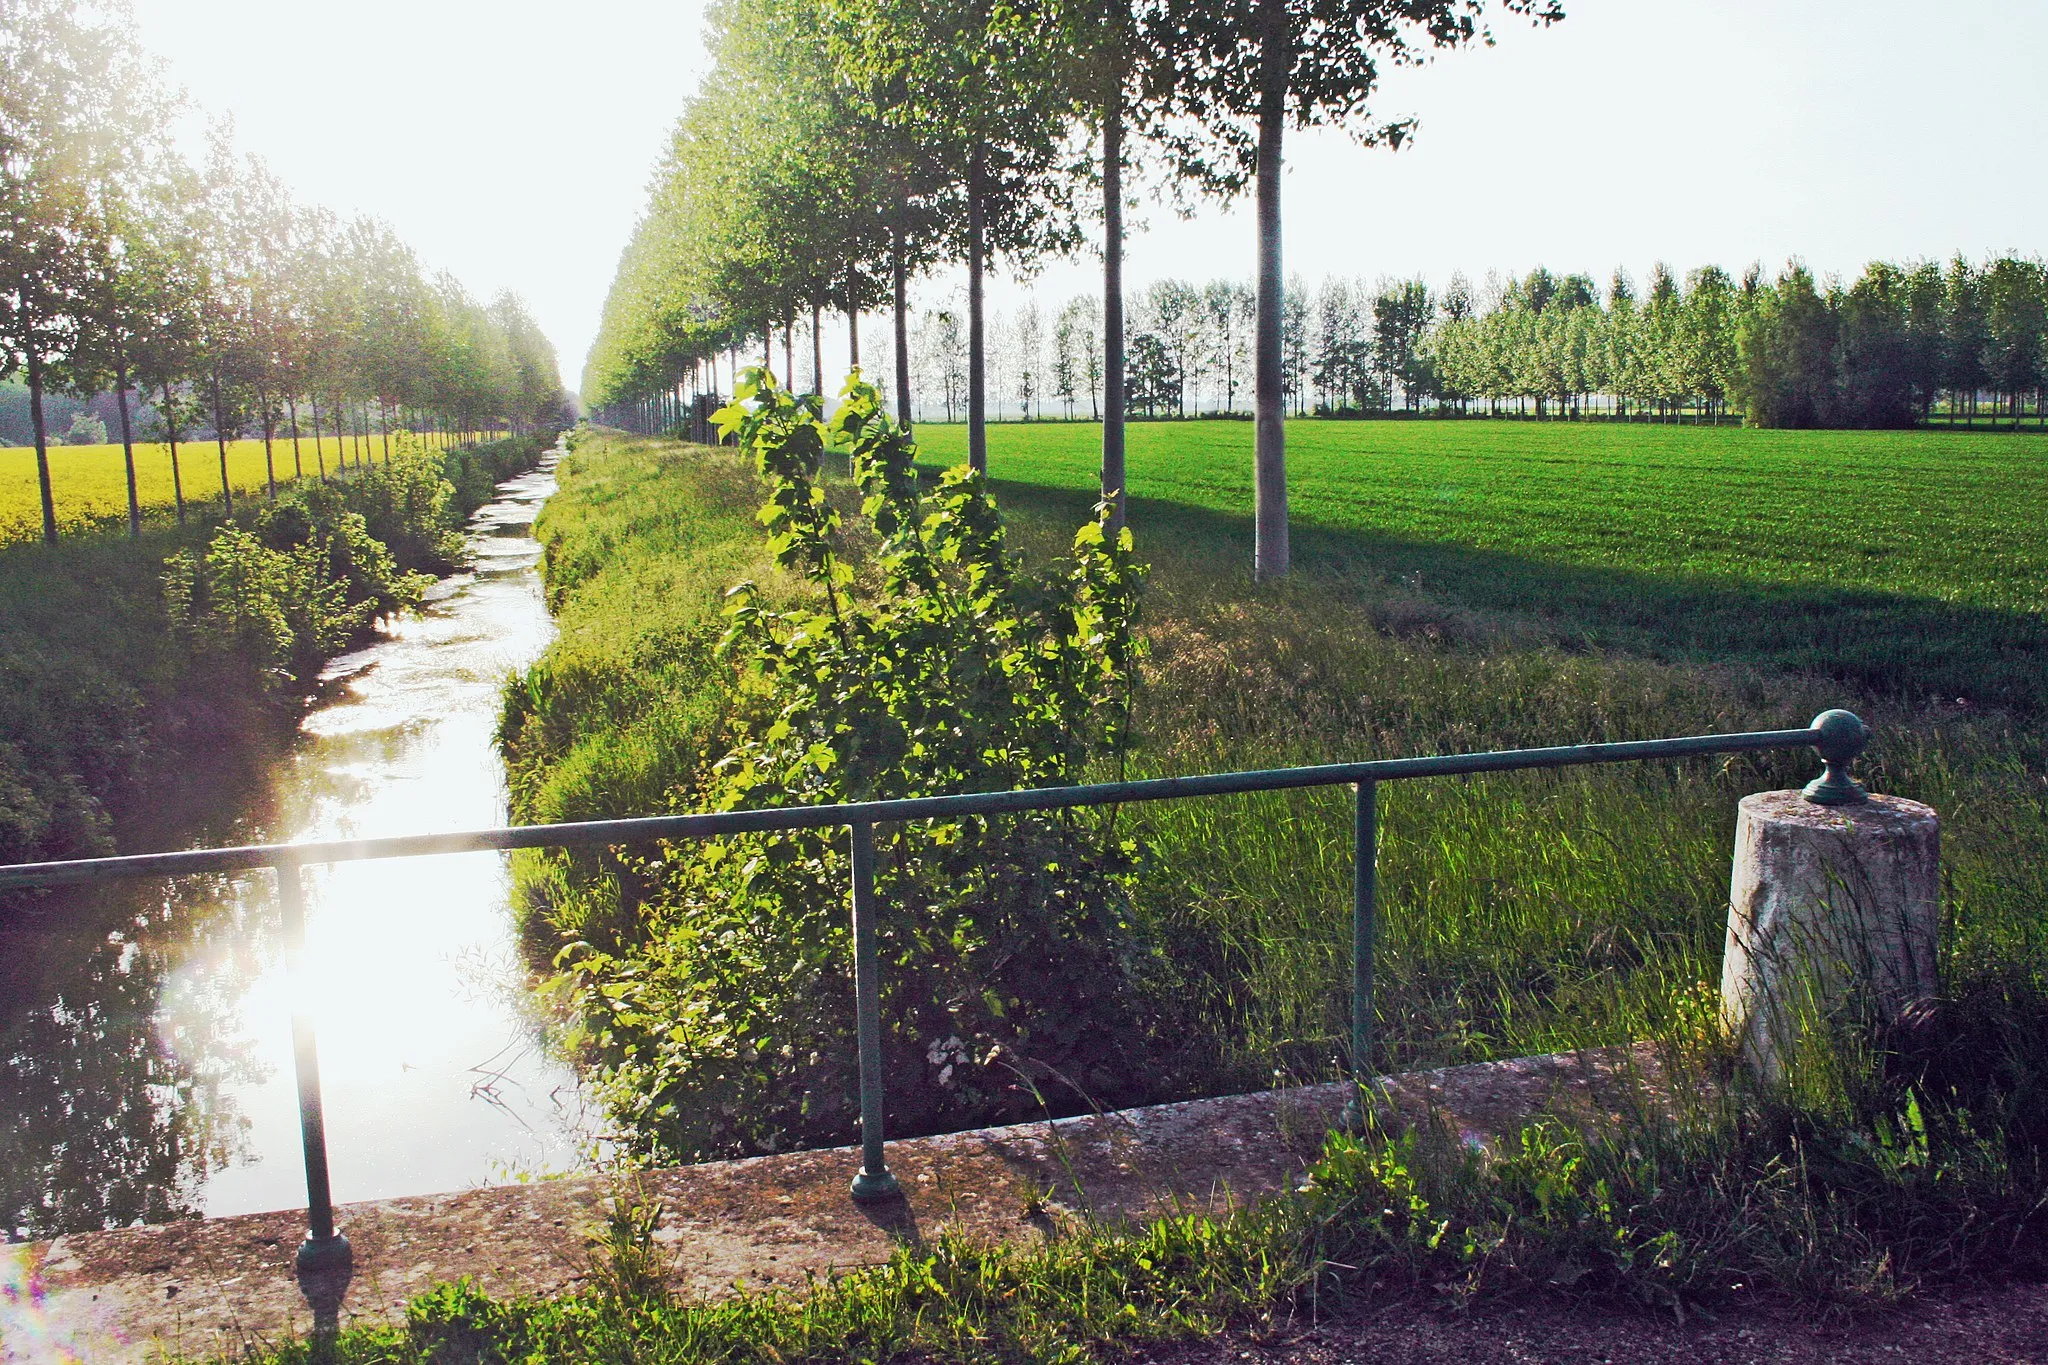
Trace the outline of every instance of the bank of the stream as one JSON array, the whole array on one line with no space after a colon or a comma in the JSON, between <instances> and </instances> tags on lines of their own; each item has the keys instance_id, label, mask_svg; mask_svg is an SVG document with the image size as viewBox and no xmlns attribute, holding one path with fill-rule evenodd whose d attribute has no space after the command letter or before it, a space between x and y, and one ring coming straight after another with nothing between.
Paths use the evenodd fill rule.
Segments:
<instances>
[{"instance_id":1,"label":"bank of the stream","mask_svg":"<svg viewBox=\"0 0 2048 1365\"><path fill-rule=\"evenodd\" d=\"M195 516L187 526L152 525L133 541L115 530L44 545L28 543L0 547L0 863L142 850L202 827L245 786L304 711L323 662L365 639L377 621L416 602L431 574L448 572L462 556L460 528L500 481L535 465L545 445L539 438L433 451L402 446L396 460L353 469L332 483L309 479L282 486L278 500L248 499L234 519Z\"/></svg>"},{"instance_id":2,"label":"bank of the stream","mask_svg":"<svg viewBox=\"0 0 2048 1365\"><path fill-rule=\"evenodd\" d=\"M1883 736L1866 767L1873 786L1928 801L1943 811L1949 967L1958 994L2048 980L2048 792L2039 730L2010 716L1848 693L1841 684L1752 667L1673 665L1554 641L1542 620L1488 613L1310 547L1292 580L1257 586L1239 572L1239 528L1205 511L1149 502L1135 512L1140 557L1151 564L1140 621L1148 646L1128 771L1147 775L1783 726L1841 704L1867 714ZM1812 760L1796 754L1403 784L1382 793L1380 990L1381 1066L1437 1065L1710 1030L1724 921L1729 831L1741 795L1805 782ZM725 588L745 578L790 597L755 518L760 485L734 452L592 433L564 466L563 489L539 525L561 640L508 694L504 736L517 818L534 822L696 807L708 767L723 755L737 673L715 657ZM1350 809L1344 792L1183 801L1122 815L1142 846L1136 899L1145 940L1172 945L1148 983L1168 1035L1200 1045L1136 1063L1148 1083L1117 1097L1132 1102L1341 1074L1349 981ZM526 866L529 934L550 952L593 923L628 919L639 882L631 868L537 858ZM1059 553L1088 513L1079 496L999 484L1003 509L1029 558ZM1086 1107L1090 1097L1051 1081L1035 1097L1058 1107ZM965 1069L935 1038L930 1084ZM646 1096L614 1096L625 1115Z\"/></svg>"},{"instance_id":3,"label":"bank of the stream","mask_svg":"<svg viewBox=\"0 0 2048 1365\"><path fill-rule=\"evenodd\" d=\"M144 1221L289 1207L303 1200L289 1022L295 1008L314 1017L319 1034L332 1176L340 1199L444 1190L576 1164L588 1139L574 1076L543 1049L509 915L503 858L489 854L322 869L308 880L308 974L288 984L268 874L128 882L20 898L0 928L0 1054L8 1059L0 1092L0 1236L11 1239ZM358 638L305 682L228 659L203 676L249 712L249 730L144 751L137 786L166 809L130 814L110 831L124 849L348 837L494 825L504 820L502 771L489 740L503 677L534 659L554 632L540 599L531 517L554 487L547 462L529 447L415 468L350 488L367 526L383 520L412 565L460 563L460 570L414 585L421 604ZM286 494L274 516L297 516L302 505ZM422 515L395 522L388 509L407 504Z\"/></svg>"}]
</instances>

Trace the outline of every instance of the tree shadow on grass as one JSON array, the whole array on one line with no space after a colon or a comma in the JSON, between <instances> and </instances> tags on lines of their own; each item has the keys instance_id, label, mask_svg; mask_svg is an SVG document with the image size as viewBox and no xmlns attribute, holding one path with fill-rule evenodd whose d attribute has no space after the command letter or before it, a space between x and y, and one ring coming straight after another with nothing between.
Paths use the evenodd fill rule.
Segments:
<instances>
[{"instance_id":1,"label":"tree shadow on grass","mask_svg":"<svg viewBox=\"0 0 2048 1365\"><path fill-rule=\"evenodd\" d=\"M1334 610L1392 584L1471 611L1526 621L1564 648L1614 651L1672 662L1742 664L1832 678L1875 696L1909 703L1938 702L2003 707L2026 716L2048 714L2048 616L1987 609L1861 589L1670 576L1553 562L1514 554L1295 521L1291 534L1295 569L1329 591ZM1133 498L1128 511L1141 559L1213 560L1218 573L1245 579L1253 553L1251 519L1166 500ZM1000 481L994 484L999 503L1029 518L1076 526L1091 515L1089 494Z\"/></svg>"}]
</instances>

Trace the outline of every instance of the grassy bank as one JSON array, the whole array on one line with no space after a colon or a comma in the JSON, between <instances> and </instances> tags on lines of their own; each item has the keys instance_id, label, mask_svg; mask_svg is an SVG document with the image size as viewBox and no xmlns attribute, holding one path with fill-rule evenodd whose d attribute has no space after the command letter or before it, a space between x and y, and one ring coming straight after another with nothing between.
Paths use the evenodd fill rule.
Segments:
<instances>
[{"instance_id":1,"label":"grassy bank","mask_svg":"<svg viewBox=\"0 0 2048 1365\"><path fill-rule=\"evenodd\" d=\"M1915 699L1745 659L1669 660L1563 638L1547 614L1490 609L1453 583L1395 573L1327 538L1304 536L1298 573L1282 584L1254 585L1244 573L1244 518L1150 498L1133 511L1151 567L1141 622L1149 644L1129 770L1157 774L1797 725L1829 705L1851 705L1880 728L1866 771L1874 786L1929 801L1944 812L1950 960L1959 975L1994 962L2029 974L2048 970L2048 761L2039 729L2026 714ZM1380 992L1382 1065L1445 1064L1667 1032L1698 1016L1718 977L1733 810L1742 794L1806 781L1812 759L1782 755L1399 784L1382 792ZM723 587L765 574L766 550L750 516L755 491L732 457L656 442L603 440L573 460L541 526L564 637L507 704L517 815L531 821L687 807L704 762L713 759L730 681L710 659ZM1199 1025L1208 1053L1192 1073L1161 1079L1168 1088L1217 1090L1262 1082L1277 1071L1309 1079L1341 1074L1348 993L1351 830L1343 792L1183 801L1123 814L1146 851L1140 873L1152 933L1175 946L1162 992ZM1054 553L1085 517L1086 495L1008 481L998 488L1011 525L1032 554ZM538 933L578 934L591 913L620 915L616 878L583 895L574 877L542 893ZM1655 427L1592 431L1662 443ZM1644 560L1675 553L1645 534Z\"/></svg>"},{"instance_id":2,"label":"grassy bank","mask_svg":"<svg viewBox=\"0 0 2048 1365\"><path fill-rule=\"evenodd\" d=\"M558 641L508 691L503 722L514 819L534 823L610 817L663 809L687 797L690 779L719 737L727 679L711 662L712 647L724 627L719 615L724 588L743 579L776 580L754 515L759 485L732 455L684 456L672 442L610 436L578 441L556 472L563 489L544 506L534 529L544 548L543 576L559 629Z\"/></svg>"},{"instance_id":3,"label":"grassy bank","mask_svg":"<svg viewBox=\"0 0 2048 1365\"><path fill-rule=\"evenodd\" d=\"M1793 725L1829 705L1852 705L1879 727L1865 774L1874 787L1930 801L1945 814L1944 1006L1921 1035L1837 1051L1791 1097L1736 1092L1670 1125L1645 1120L1617 1143L1533 1132L1486 1164L1420 1135L1333 1146L1309 1191L1234 1221L1091 1231L1040 1257L944 1245L805 1295L689 1308L649 1286L507 1305L454 1289L419 1303L409 1327L349 1340L362 1358L429 1359L442 1342L471 1343L537 1359L1072 1358L1126 1340L1170 1339L1389 1282L1474 1288L1557 1288L1668 1307L1760 1292L1840 1305L1880 1304L1925 1286L2038 1269L2048 1133L2048 755L2030 714L1851 684L1774 660L1590 646L1542 611L1512 611L1305 534L1295 577L1274 585L1247 579L1244 517L1152 498L1138 504L1148 645L1130 771L1145 774ZM1726 1067L1713 1022L1734 806L1744 793L1804 782L1813 760L1787 755L1399 784L1382 790L1379 1066L1454 1062L1650 1036L1703 1075ZM563 641L508 697L505 734L523 819L687 807L717 744L733 680L712 655L723 587L743 577L775 582L751 511L760 493L732 453L593 435L570 463L541 528ZM1171 945L1155 1005L1202 1044L1167 1067L1131 1039L1132 1068L1155 1076L1160 1097L1341 1074L1349 979L1350 810L1341 792L1180 802L1120 813L1141 849L1135 896L1146 940ZM598 922L630 937L642 869L629 859L604 865L530 864L530 930L542 945L580 939ZM1085 494L1007 481L998 493L1027 555L1052 555L1085 517ZM659 1132L647 1095L611 1094L618 1119ZM1042 1082L1049 1107L1086 1105L1057 1078ZM654 949L620 963L632 975L668 970Z\"/></svg>"},{"instance_id":4,"label":"grassy bank","mask_svg":"<svg viewBox=\"0 0 2048 1365\"><path fill-rule=\"evenodd\" d=\"M230 523L195 516L185 528L153 521L138 541L112 530L67 539L52 548L28 542L0 547L0 861L88 855L176 836L180 809L218 798L206 789L243 754L276 738L304 705L307 673L378 612L398 603L404 574L445 571L460 542L449 539L498 482L539 457L536 442L522 441L422 455L419 469L381 467L337 485L286 488L276 509L258 496ZM167 596L167 577L184 588Z\"/></svg>"}]
</instances>

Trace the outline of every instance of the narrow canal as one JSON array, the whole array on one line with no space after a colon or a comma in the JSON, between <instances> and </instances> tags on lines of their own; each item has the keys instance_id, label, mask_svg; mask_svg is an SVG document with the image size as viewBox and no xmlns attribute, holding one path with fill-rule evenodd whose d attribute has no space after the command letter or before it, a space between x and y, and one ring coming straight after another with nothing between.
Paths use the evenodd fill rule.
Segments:
<instances>
[{"instance_id":1,"label":"narrow canal","mask_svg":"<svg viewBox=\"0 0 2048 1365\"><path fill-rule=\"evenodd\" d=\"M10 1237L202 1213L214 1216L304 1204L289 1022L291 1007L269 874L125 887L51 906L0 931L0 988L8 1069L0 1099L0 1187ZM573 1074L545 1051L513 925L505 855L485 853L315 869L308 877L308 991L318 1039L336 1201L458 1189L574 1168L586 1156L594 1129ZM471 828L504 823L507 799L492 737L503 678L539 655L554 632L542 598L532 520L554 487L553 459L505 486L469 528L474 570L439 583L425 608L329 668L325 702L307 716L297 743L278 759L258 811L208 835L294 841Z\"/></svg>"}]
</instances>

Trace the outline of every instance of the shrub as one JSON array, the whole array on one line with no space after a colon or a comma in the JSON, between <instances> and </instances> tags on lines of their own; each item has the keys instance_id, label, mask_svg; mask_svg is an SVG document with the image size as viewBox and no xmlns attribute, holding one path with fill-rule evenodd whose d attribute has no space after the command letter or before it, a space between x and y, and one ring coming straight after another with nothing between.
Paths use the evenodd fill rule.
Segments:
<instances>
[{"instance_id":1,"label":"shrub","mask_svg":"<svg viewBox=\"0 0 2048 1365\"><path fill-rule=\"evenodd\" d=\"M70 424L62 438L62 444L84 446L107 444L108 438L107 428L103 419L84 411L75 413Z\"/></svg>"},{"instance_id":2,"label":"shrub","mask_svg":"<svg viewBox=\"0 0 2048 1365\"><path fill-rule=\"evenodd\" d=\"M397 450L385 464L365 466L339 485L347 506L363 517L369 535L386 546L399 563L407 568L445 572L452 571L462 560L461 514L455 505L456 489L444 473L442 454L426 450L408 433L399 433Z\"/></svg>"},{"instance_id":3,"label":"shrub","mask_svg":"<svg viewBox=\"0 0 2048 1365\"><path fill-rule=\"evenodd\" d=\"M761 513L777 563L811 583L815 593L789 609L771 609L748 583L731 590L723 652L737 689L729 742L700 796L716 809L802 805L1065 783L1122 752L1129 716L1136 578L1128 532L1111 534L1106 506L1075 535L1071 557L1029 573L1007 552L1003 524L982 477L960 467L922 488L910 437L880 414L875 390L854 380L829 426L817 398L792 399L754 370L719 420L752 453L772 491ZM626 867L643 900L637 915L594 916L559 958L579 996L609 1096L644 1148L684 1156L768 1149L787 1141L844 1141L856 1110L845 833L805 830L667 847ZM1113 819L1060 813L889 826L877 831L886 1062L892 1132L926 1131L1141 1095L1148 1081L1123 1066L1137 1039L1158 1031L1138 989L1155 954L1133 929L1128 879L1136 849L1115 837ZM873 550L864 576L849 559L841 514L822 486L821 466L830 445L847 446Z\"/></svg>"},{"instance_id":4,"label":"shrub","mask_svg":"<svg viewBox=\"0 0 2048 1365\"><path fill-rule=\"evenodd\" d=\"M374 534L368 514L378 517L384 531L417 553L447 550L445 516L451 486L432 473L433 457L412 453L343 484L301 481L282 491L275 502L257 505L217 530L200 556L182 550L164 561L165 604L175 628L193 652L251 668L272 687L306 678L377 619L416 605L432 577L403 569L388 540Z\"/></svg>"}]
</instances>

